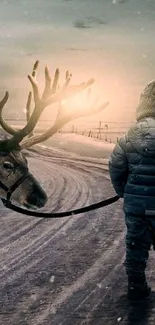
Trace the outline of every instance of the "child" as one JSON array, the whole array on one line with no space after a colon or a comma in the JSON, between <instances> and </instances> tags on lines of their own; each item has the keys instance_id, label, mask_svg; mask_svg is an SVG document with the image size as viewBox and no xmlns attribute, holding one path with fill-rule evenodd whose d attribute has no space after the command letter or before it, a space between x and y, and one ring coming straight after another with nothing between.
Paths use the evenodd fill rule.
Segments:
<instances>
[{"instance_id":1,"label":"child","mask_svg":"<svg viewBox=\"0 0 155 325\"><path fill-rule=\"evenodd\" d=\"M117 194L124 199L123 210L125 214L125 220L127 229L126 240L126 258L125 265L128 278L128 298L132 300L144 298L149 296L151 291L147 283L145 275L145 270L150 248L153 242L155 229L155 81L151 81L144 89L140 97L140 102L136 111L136 117L137 121L124 136L122 136L116 145L109 159L109 167L110 177L114 188Z\"/></svg>"}]
</instances>

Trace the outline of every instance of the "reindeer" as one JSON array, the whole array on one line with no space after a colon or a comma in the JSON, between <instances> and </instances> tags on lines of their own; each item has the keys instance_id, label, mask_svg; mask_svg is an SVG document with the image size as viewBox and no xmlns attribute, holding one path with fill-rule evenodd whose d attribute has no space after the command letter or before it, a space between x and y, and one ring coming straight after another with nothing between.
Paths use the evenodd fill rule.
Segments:
<instances>
[{"instance_id":1,"label":"reindeer","mask_svg":"<svg viewBox=\"0 0 155 325\"><path fill-rule=\"evenodd\" d=\"M69 86L72 75L67 71L66 73L65 82L62 88L60 88L58 83L60 74L59 69L56 69L54 76L53 82L52 82L48 67L45 67L45 86L42 96L40 93L36 78L36 72L38 67L39 61L36 61L33 67L32 75L27 75L32 87L32 91L29 92L26 106L27 124L22 129L18 130L13 128L3 119L2 112L4 106L8 100L9 96L9 92L6 92L3 98L0 102L0 124L3 129L13 137L4 136L0 141L0 198L5 199L8 201L12 200L19 204L28 208L35 209L43 207L46 203L47 197L45 192L34 177L29 171L28 167L28 163L22 150L26 148L27 149L34 145L45 141L58 131L65 124L73 119L84 116L90 115L99 112L109 104L107 102L97 107L97 100L86 110L84 109L80 111L73 111L69 113L65 113L64 107L61 104L62 100L74 96L77 92L82 91L90 86L94 83L94 79L91 79L85 82L75 86ZM58 114L54 125L42 134L40 135L33 135L33 131L42 113L46 107L55 103L59 103ZM34 107L32 115L30 111L31 108L32 94L34 99Z\"/></svg>"}]
</instances>

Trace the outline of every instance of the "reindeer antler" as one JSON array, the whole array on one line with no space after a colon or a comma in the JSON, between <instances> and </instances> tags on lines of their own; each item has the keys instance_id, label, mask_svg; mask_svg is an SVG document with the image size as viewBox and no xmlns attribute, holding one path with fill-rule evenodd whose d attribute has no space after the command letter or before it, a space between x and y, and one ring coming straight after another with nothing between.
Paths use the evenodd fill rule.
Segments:
<instances>
[{"instance_id":1,"label":"reindeer antler","mask_svg":"<svg viewBox=\"0 0 155 325\"><path fill-rule=\"evenodd\" d=\"M39 61L36 61L33 67L32 75L28 75L32 88L34 100L34 108L31 115L30 109L32 97L32 92L29 92L26 106L26 110L27 124L20 130L15 130L10 126L6 123L2 116L2 110L8 99L9 95L7 91L0 103L0 123L4 130L14 136L12 138L3 142L3 146L7 148L7 150L11 150L16 146L22 141L21 147L26 148L30 147L35 144L46 140L58 131L63 125L72 120L77 118L86 116L94 114L104 109L109 103L107 102L101 105L97 106L97 99L91 106L90 104L88 109L83 108L81 111L74 111L66 113L64 111L64 107L62 104L62 100L68 98L89 87L94 83L94 79L91 79L78 85L73 86L69 86L72 75L67 70L65 77L65 82L62 88L58 87L59 78L60 74L59 69L56 69L54 76L53 82L52 82L48 67L45 67L45 85L44 90L41 96L38 85L35 79L36 73L38 67ZM23 138L31 134L35 127L41 115L45 108L51 104L58 102L59 104L58 114L54 125L41 135L36 136L32 136L23 141ZM90 97L90 89L88 89L88 97Z\"/></svg>"},{"instance_id":2,"label":"reindeer antler","mask_svg":"<svg viewBox=\"0 0 155 325\"><path fill-rule=\"evenodd\" d=\"M86 88L94 82L94 79L90 79L87 83L82 83L79 85L68 87L69 83L71 79L71 76L67 70L66 75L65 82L63 87L58 89L59 73L60 75L59 69L56 69L53 82L51 88L51 79L48 67L45 68L45 86L44 91L42 97L40 94L39 88L35 79L35 75L39 62L38 60L34 65L32 75L27 75L31 83L32 87L35 106L33 111L30 116L30 107L32 95L31 92L29 93L26 108L27 106L27 123L25 127L20 130L16 130L9 126L3 118L2 113L3 108L7 101L9 97L9 93L7 91L0 103L0 123L3 129L9 133L14 136L5 142L6 147L7 145L7 150L11 149L22 141L24 137L25 137L31 133L35 127L44 109L48 106L53 103L59 102L63 99L75 95L79 91L81 91ZM57 124L56 131L59 127Z\"/></svg>"},{"instance_id":3,"label":"reindeer antler","mask_svg":"<svg viewBox=\"0 0 155 325\"><path fill-rule=\"evenodd\" d=\"M26 117L27 123L30 119L31 113L31 106L32 96L32 92L31 90L28 94L28 96L26 106ZM35 77L36 75L37 70L39 65L39 61L37 60L34 65L33 68L32 72L32 76ZM33 134L33 132L32 132L27 136L31 137Z\"/></svg>"}]
</instances>

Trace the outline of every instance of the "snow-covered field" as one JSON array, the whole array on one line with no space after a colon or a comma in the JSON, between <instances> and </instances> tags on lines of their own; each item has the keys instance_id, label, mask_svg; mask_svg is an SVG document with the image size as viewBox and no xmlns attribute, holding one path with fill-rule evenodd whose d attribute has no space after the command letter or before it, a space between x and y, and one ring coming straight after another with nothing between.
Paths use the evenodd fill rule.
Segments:
<instances>
[{"instance_id":1,"label":"snow-covered field","mask_svg":"<svg viewBox=\"0 0 155 325\"><path fill-rule=\"evenodd\" d=\"M140 303L135 306L126 301L126 278L123 265L125 250L124 244L125 230L122 208L122 199L110 206L84 214L80 214L74 217L48 220L44 219L37 219L20 215L1 207L0 230L0 250L1 254L0 273L0 324L11 325L19 324L24 325L73 325L93 324L98 325L109 324L113 325L120 321L124 324L145 324L141 322L148 319L148 313L151 314L149 325L154 323L154 294L149 304ZM46 190L49 199L45 209L49 211L64 211L98 202L115 194L110 182L107 167L107 159L104 154L104 147L102 143L102 157L95 155L97 146L101 146L98 141L92 141L87 145L87 138L84 145L81 140L80 148L83 154L79 156L79 146L75 154L76 141L74 141L74 152L71 152L71 143L68 138L68 147L70 152L66 152L67 144L67 139L65 139L66 147L60 149L36 146L35 151L27 152L30 169ZM152 270L154 262L154 258L152 254L148 271L149 279L153 288L155 279ZM138 319L139 323L132 323Z\"/></svg>"},{"instance_id":2,"label":"snow-covered field","mask_svg":"<svg viewBox=\"0 0 155 325\"><path fill-rule=\"evenodd\" d=\"M97 140L98 139L91 138L76 134L71 133L69 134L61 134L57 133L50 139L45 142L45 144L41 144L42 148L46 145L53 148L60 149L65 151L70 152L83 156L87 157L102 158L108 159L109 156L113 149L115 144Z\"/></svg>"},{"instance_id":3,"label":"snow-covered field","mask_svg":"<svg viewBox=\"0 0 155 325\"><path fill-rule=\"evenodd\" d=\"M0 325L115 325L119 323L126 325L153 325L155 321L155 313L154 292L150 301L131 304L126 300L126 278L123 265L125 254L125 228L122 207L124 201L120 200L110 206L84 214L55 220L37 219L20 215L8 210L1 205L0 232ZM64 75L66 68L73 72L73 82L76 83L92 77L96 77L96 83L93 87L95 94L99 93L102 101L109 100L110 104L106 110L95 116L79 120L75 125L89 127L101 120L105 123L114 123L119 129L133 122L140 92L146 82L155 77L154 35L155 25L155 0L20 0L0 0L0 97L7 88L10 92L10 99L4 111L5 117L21 119L24 115L24 108L29 87L26 77L36 59L41 61L41 71L38 76L40 86L43 87L43 69L45 64L49 65L52 72L58 66ZM45 209L49 211L65 211L98 202L115 194L109 179L107 160L114 145L74 134L56 134L53 138L32 151L27 152L29 167L46 191L49 199ZM155 290L154 255L151 251L147 273L151 286ZM44 119L55 119L56 111L50 107L43 115Z\"/></svg>"}]
</instances>

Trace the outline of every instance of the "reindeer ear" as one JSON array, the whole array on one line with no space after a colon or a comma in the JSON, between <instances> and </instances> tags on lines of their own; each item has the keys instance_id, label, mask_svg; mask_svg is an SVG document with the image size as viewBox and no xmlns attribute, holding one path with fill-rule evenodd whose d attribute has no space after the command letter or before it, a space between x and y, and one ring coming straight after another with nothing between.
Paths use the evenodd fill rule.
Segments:
<instances>
[{"instance_id":1,"label":"reindeer ear","mask_svg":"<svg viewBox=\"0 0 155 325\"><path fill-rule=\"evenodd\" d=\"M20 151L21 149L21 148L17 141L13 138L11 139L8 141L9 140L0 141L0 152L8 152L6 153L13 151L17 151L15 150Z\"/></svg>"}]
</instances>

